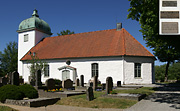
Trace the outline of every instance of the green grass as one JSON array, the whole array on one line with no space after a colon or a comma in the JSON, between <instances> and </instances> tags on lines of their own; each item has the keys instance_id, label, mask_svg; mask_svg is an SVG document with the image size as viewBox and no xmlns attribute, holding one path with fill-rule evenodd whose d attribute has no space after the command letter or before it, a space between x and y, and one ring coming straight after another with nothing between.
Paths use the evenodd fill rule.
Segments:
<instances>
[{"instance_id":1,"label":"green grass","mask_svg":"<svg viewBox=\"0 0 180 111\"><path fill-rule=\"evenodd\" d=\"M154 88L150 87L143 87L138 89L124 90L113 90L117 93L124 93L137 94L144 94L149 95L153 93L154 93Z\"/></svg>"},{"instance_id":2,"label":"green grass","mask_svg":"<svg viewBox=\"0 0 180 111\"><path fill-rule=\"evenodd\" d=\"M7 106L0 106L0 111L19 111L17 110L16 110Z\"/></svg>"},{"instance_id":3,"label":"green grass","mask_svg":"<svg viewBox=\"0 0 180 111\"><path fill-rule=\"evenodd\" d=\"M113 98L106 98L101 96L105 94L105 92L99 92L95 91L94 94L95 99L91 101L87 101L86 98L86 94L74 96L69 97L65 98L63 98L55 104L62 105L66 105L82 107L97 108L117 108L124 109L130 107L138 102L139 101L125 99ZM119 93L123 93L140 94L145 94L149 95L153 93L154 93L154 92L153 88L145 87L143 87L143 88L127 90L113 90L114 92Z\"/></svg>"},{"instance_id":4,"label":"green grass","mask_svg":"<svg viewBox=\"0 0 180 111\"><path fill-rule=\"evenodd\" d=\"M100 97L106 93L104 92L96 92L95 90L94 95L95 99L91 101L86 100L86 94L74 96L69 97L65 98L63 98L55 104L62 105L68 105L82 107L97 108L117 108L124 109L129 107L137 103L137 101L133 100L111 98Z\"/></svg>"}]
</instances>

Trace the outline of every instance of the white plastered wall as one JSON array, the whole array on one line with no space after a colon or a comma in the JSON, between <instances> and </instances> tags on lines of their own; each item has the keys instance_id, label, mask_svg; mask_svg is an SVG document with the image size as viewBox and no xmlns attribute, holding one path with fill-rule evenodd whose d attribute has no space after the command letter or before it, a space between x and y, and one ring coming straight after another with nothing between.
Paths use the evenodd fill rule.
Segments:
<instances>
[{"instance_id":1,"label":"white plastered wall","mask_svg":"<svg viewBox=\"0 0 180 111\"><path fill-rule=\"evenodd\" d=\"M125 70L124 68L125 71L124 71L125 84L151 84L153 83L155 78L154 77L154 60L153 58L137 57L125 57L124 66ZM134 75L134 63L141 63L141 77L139 78L135 78Z\"/></svg>"},{"instance_id":2,"label":"white plastered wall","mask_svg":"<svg viewBox=\"0 0 180 111\"><path fill-rule=\"evenodd\" d=\"M24 71L22 61L19 60L33 47L43 38L46 37L50 37L50 35L44 33L37 30L31 30L33 31L22 32L18 34L18 71L21 76L23 76L24 72L22 71ZM28 41L26 42L24 42L24 35L25 35L28 34Z\"/></svg>"},{"instance_id":3,"label":"white plastered wall","mask_svg":"<svg viewBox=\"0 0 180 111\"><path fill-rule=\"evenodd\" d=\"M123 66L122 57L113 57L111 58L107 57L109 58L95 58L77 59L70 59L71 63L71 65L69 66L76 68L77 74L77 76L80 80L80 75L84 75L84 82L87 83L91 78L91 64L94 63L98 63L99 65L99 75L98 79L103 83L105 83L108 76L110 76L113 78L113 82L116 83L118 82L116 81L123 81L123 69L122 64ZM60 71L57 69L64 66L66 66L66 60L48 60L46 61L49 65L50 75L49 77L44 77L44 74L42 77L42 82L44 82L49 78L59 79L62 80L62 72L64 69ZM30 75L29 70L27 66L29 66L31 65L24 62L24 77L23 75L25 82L28 82L28 76ZM73 70L65 69L71 71L70 72L70 78L73 79Z\"/></svg>"}]
</instances>

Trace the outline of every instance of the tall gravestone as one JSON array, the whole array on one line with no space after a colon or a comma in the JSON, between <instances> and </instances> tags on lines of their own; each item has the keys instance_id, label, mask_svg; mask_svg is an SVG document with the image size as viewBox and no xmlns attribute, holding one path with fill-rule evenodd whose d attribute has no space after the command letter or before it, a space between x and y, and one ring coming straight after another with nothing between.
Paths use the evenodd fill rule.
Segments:
<instances>
[{"instance_id":1,"label":"tall gravestone","mask_svg":"<svg viewBox=\"0 0 180 111\"><path fill-rule=\"evenodd\" d=\"M81 75L80 78L80 86L83 87L84 87L84 75Z\"/></svg>"},{"instance_id":2,"label":"tall gravestone","mask_svg":"<svg viewBox=\"0 0 180 111\"><path fill-rule=\"evenodd\" d=\"M16 71L14 71L11 75L11 83L12 85L16 85L19 86L19 73Z\"/></svg>"},{"instance_id":3,"label":"tall gravestone","mask_svg":"<svg viewBox=\"0 0 180 111\"><path fill-rule=\"evenodd\" d=\"M63 80L62 85L63 88L68 88L66 89L73 88L73 81L72 81L69 79L65 80Z\"/></svg>"},{"instance_id":4,"label":"tall gravestone","mask_svg":"<svg viewBox=\"0 0 180 111\"><path fill-rule=\"evenodd\" d=\"M79 86L79 79L77 77L75 85L78 86Z\"/></svg>"},{"instance_id":5,"label":"tall gravestone","mask_svg":"<svg viewBox=\"0 0 180 111\"><path fill-rule=\"evenodd\" d=\"M34 74L36 75L35 86L42 86L41 77L41 70L39 70Z\"/></svg>"},{"instance_id":6,"label":"tall gravestone","mask_svg":"<svg viewBox=\"0 0 180 111\"><path fill-rule=\"evenodd\" d=\"M94 99L94 96L92 87L87 87L86 94L87 100L90 101Z\"/></svg>"},{"instance_id":7,"label":"tall gravestone","mask_svg":"<svg viewBox=\"0 0 180 111\"><path fill-rule=\"evenodd\" d=\"M12 84L12 80L13 82L12 77L12 73L8 73L9 80L9 84Z\"/></svg>"},{"instance_id":8,"label":"tall gravestone","mask_svg":"<svg viewBox=\"0 0 180 111\"><path fill-rule=\"evenodd\" d=\"M117 81L117 87L121 87L121 81Z\"/></svg>"},{"instance_id":9,"label":"tall gravestone","mask_svg":"<svg viewBox=\"0 0 180 111\"><path fill-rule=\"evenodd\" d=\"M111 92L113 87L113 82L112 77L107 77L106 82L106 94L110 94L110 90Z\"/></svg>"},{"instance_id":10,"label":"tall gravestone","mask_svg":"<svg viewBox=\"0 0 180 111\"><path fill-rule=\"evenodd\" d=\"M45 86L46 84L48 91L50 89L51 90L56 88L55 85L55 80L51 78L49 80L48 78L45 82Z\"/></svg>"},{"instance_id":11,"label":"tall gravestone","mask_svg":"<svg viewBox=\"0 0 180 111\"><path fill-rule=\"evenodd\" d=\"M98 84L97 80L98 82L98 77L96 76L94 76L93 85L93 90L97 91L96 90L97 88L97 82Z\"/></svg>"}]
</instances>

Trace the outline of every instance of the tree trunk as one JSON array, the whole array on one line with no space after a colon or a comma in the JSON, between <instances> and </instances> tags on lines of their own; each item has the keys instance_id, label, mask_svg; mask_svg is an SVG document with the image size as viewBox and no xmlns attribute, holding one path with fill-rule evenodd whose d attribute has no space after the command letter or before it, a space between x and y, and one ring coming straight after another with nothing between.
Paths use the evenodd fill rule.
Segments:
<instances>
[{"instance_id":1,"label":"tree trunk","mask_svg":"<svg viewBox=\"0 0 180 111\"><path fill-rule=\"evenodd\" d=\"M169 60L166 65L165 77L164 81L167 82L168 80L168 70L170 62Z\"/></svg>"}]
</instances>

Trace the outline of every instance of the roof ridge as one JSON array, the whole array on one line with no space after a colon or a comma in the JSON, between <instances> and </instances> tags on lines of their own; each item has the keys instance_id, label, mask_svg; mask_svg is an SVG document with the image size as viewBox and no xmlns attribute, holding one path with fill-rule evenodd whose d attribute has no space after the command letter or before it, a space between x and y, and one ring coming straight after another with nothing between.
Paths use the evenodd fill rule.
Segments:
<instances>
[{"instance_id":1,"label":"roof ridge","mask_svg":"<svg viewBox=\"0 0 180 111\"><path fill-rule=\"evenodd\" d=\"M143 50L144 48L146 52L148 52L151 56L155 56L149 51L138 41L127 31L126 31L138 44L143 47Z\"/></svg>"},{"instance_id":2,"label":"roof ridge","mask_svg":"<svg viewBox=\"0 0 180 111\"><path fill-rule=\"evenodd\" d=\"M101 30L88 32L84 32L72 34L66 35L54 36L52 37L62 37L69 36L82 34L91 33L100 32L104 31L108 31L117 30L115 29L107 29L105 30ZM123 27L123 29L124 29L124 28Z\"/></svg>"},{"instance_id":3,"label":"roof ridge","mask_svg":"<svg viewBox=\"0 0 180 111\"><path fill-rule=\"evenodd\" d=\"M123 51L124 55L126 55L126 49L125 42L126 44L125 40L124 31L126 29L122 29L123 31L122 30L123 40L123 48L124 46Z\"/></svg>"}]
</instances>

